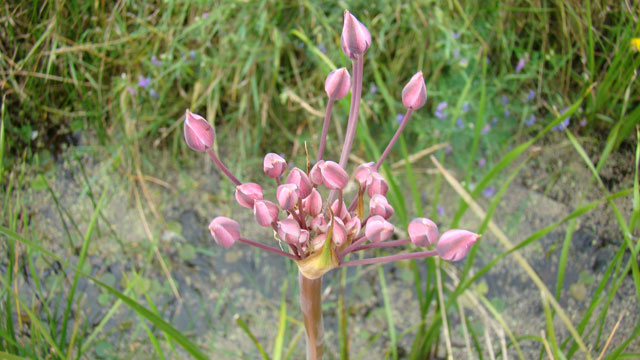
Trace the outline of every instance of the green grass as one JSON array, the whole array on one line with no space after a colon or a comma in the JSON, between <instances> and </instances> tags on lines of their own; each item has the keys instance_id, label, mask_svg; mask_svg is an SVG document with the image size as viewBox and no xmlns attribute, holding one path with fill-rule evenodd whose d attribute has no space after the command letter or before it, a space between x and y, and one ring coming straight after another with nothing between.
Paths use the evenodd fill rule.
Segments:
<instances>
[{"instance_id":1,"label":"green grass","mask_svg":"<svg viewBox=\"0 0 640 360\"><path fill-rule=\"evenodd\" d=\"M453 268L430 259L408 263L416 315L407 329L394 315L393 278L381 268L374 276L385 328L364 341L389 347L385 357L421 359L444 355L453 337L457 344L468 338L471 356L488 357L487 340L498 357L524 358L520 346L533 344L543 359L549 350L556 358L634 358L640 327L637 315L629 336L608 341L616 296L624 284L632 284L636 314L640 306L640 271L637 263L640 208L638 127L640 114L637 72L640 56L629 44L640 32L635 3L586 1L584 6L558 0L492 1L481 7L469 0L407 2L222 1L214 6L205 1L96 2L56 0L45 2L10 2L0 8L3 25L0 29L0 83L4 89L0 111L1 238L0 337L0 358L118 358L123 357L182 358L187 353L196 358L259 356L276 359L296 358L304 344L295 293L295 266L286 265L278 299L268 276L264 284L253 278L253 268L237 271L261 300L262 315L274 320L267 335L253 315L240 313L235 322L220 324L226 313L243 308L230 282L212 292L216 301L201 295L185 320L174 316L171 303L185 300L184 264L203 258L213 263L225 257L219 249L187 242L171 208L186 205L232 213L232 186L203 177L211 172L183 145L181 117L186 107L207 117L217 128L216 149L233 172L248 180L258 174L264 152L284 152L287 160L303 161L305 141L311 150L317 146L325 100L323 84L327 71L350 64L340 50L341 17L345 6L372 30L373 44L365 59L362 111L353 154L367 160L376 159L395 130L402 86L417 69L424 72L430 97L425 108L416 112L382 172L390 185L389 199L395 210L395 224L404 229L412 217L427 214L446 228L459 226L466 217L478 217L475 231L489 237L501 232L494 217L500 205L543 148L565 142L562 155L589 170L585 191L562 217L509 245L488 250L488 239L481 240L461 266ZM481 289L484 279L498 264L542 243L545 236L563 230L563 240L556 245L555 290L540 289L544 333L522 334ZM610 210L618 230L614 254L593 286L583 310L569 318L563 305L572 296L566 291L568 266L578 227L589 215ZM338 301L325 303L325 316L335 313L337 339L327 349L332 358L367 357L356 347L353 287L366 276L359 270L332 272L330 283ZM430 160L407 161L412 154L440 142L449 144L453 152L437 151L434 157L454 174L466 196L446 195L451 181L440 173L424 175L425 168L434 169ZM634 182L612 190L603 176L615 153L634 148ZM107 210L122 203L134 209L126 231ZM49 203L51 233L32 223L42 201ZM230 349L224 341L230 332L245 339L252 349ZM341 134L332 123L328 146L329 155L337 156ZM479 215L474 204L490 186L497 190ZM206 338L194 324L206 317L214 335ZM349 101L343 100L335 106L334 118L346 118ZM572 122L566 131L554 131L554 127L570 116ZM66 186L79 188L74 202L69 202ZM434 114L439 103L447 102L443 119ZM86 310L87 302L98 303L99 315ZM122 261L96 260L101 251ZM390 163L406 160L399 176ZM137 85L142 76L152 82L146 89ZM515 64L526 58L525 67L517 73ZM120 280L112 276L113 267L119 267ZM631 201L631 212L618 201ZM461 313L466 327L458 333ZM553 190L552 179L540 185ZM175 234L168 245L162 237Z\"/></svg>"}]
</instances>

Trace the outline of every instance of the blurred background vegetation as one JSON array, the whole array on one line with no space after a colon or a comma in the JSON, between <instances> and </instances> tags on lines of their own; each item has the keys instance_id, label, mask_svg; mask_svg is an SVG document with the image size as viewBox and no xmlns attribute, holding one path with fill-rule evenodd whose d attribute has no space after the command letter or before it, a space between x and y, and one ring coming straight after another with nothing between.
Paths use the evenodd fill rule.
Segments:
<instances>
[{"instance_id":1,"label":"blurred background vegetation","mask_svg":"<svg viewBox=\"0 0 640 360\"><path fill-rule=\"evenodd\" d=\"M55 202L66 231L59 256L72 254L81 269L85 245L93 235L93 225L103 223L103 231L122 244L101 211L100 190L110 187L95 180L104 170L87 175L79 164L81 196L90 196L92 211L79 212L92 218L86 233L73 223L76 213L57 204L55 180L70 164L102 161L132 183L151 173L157 185L163 180L159 173L169 168L180 175L179 193L197 192L205 178L194 176L202 162L183 144L182 123L186 107L206 117L217 129L216 149L237 174L247 179L259 175L263 153L273 151L303 162L305 141L311 150L317 147L326 97L322 88L327 72L337 67L351 68L339 45L343 11L347 8L369 28L374 41L365 58L361 123L353 153L358 159L370 159L394 133L402 109L399 93L409 77L420 69L425 75L429 99L424 109L416 112L390 162L394 162L434 145L442 145L437 154L471 195L492 198L498 189L492 184L521 163L514 160L539 138L545 147L564 142L562 149L591 169L581 190L589 191L610 154L625 154L626 176L633 176L637 126L640 122L640 94L636 78L640 60L639 4L628 0L398 1L220 1L188 0L140 1L69 0L31 1L7 0L0 7L0 84L2 91L0 143L0 181L4 189L2 194L3 254L3 310L16 308L10 286L18 275L15 239L35 239L43 233L29 230L34 200L21 192L39 191ZM411 194L396 186L392 200L402 224L426 204L435 217L444 204L453 225L459 221L467 205L440 201L440 176L432 193L419 193L408 166ZM57 345L62 351L86 340L92 344L94 328L86 323L67 334L70 304L59 318L50 315L48 328L37 333L63 334L44 343ZM21 315L11 310L12 316L3 316L0 350L28 356L41 353L18 343L13 317ZM436 329L420 329L410 350L413 358L437 353L441 322ZM157 210L143 184L127 194L164 227L174 230L163 209ZM620 226L622 254L636 233L637 198L628 221ZM58 293L55 312L65 301L74 302L75 281L71 293L59 284L35 296ZM579 357L570 334L563 343L550 340L553 353ZM329 157L338 157L342 128L332 126L328 146ZM349 103L344 99L334 111L334 119L344 127ZM75 355L109 357L99 350L79 345ZM527 183L548 193L554 177ZM619 345L617 355L625 351L640 329L636 326L625 346ZM206 189L229 193L229 184L214 184ZM565 261L572 229L560 245ZM605 190L603 196L630 188L632 183ZM225 193L208 197L223 204L232 197ZM151 330L150 340L157 351L162 348ZM428 299L419 298L424 319ZM413 198L415 210L406 206L403 198ZM564 269L560 260L558 282L562 284ZM162 259L156 246L146 248ZM491 201L494 210L503 192ZM640 277L633 277L636 291L640 286ZM403 357L393 350L387 356Z\"/></svg>"}]
</instances>

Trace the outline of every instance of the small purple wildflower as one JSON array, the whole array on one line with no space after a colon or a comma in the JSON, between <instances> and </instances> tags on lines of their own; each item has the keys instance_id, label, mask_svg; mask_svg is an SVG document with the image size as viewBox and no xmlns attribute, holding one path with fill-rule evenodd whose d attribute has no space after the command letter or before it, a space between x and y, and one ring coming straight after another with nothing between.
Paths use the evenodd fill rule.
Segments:
<instances>
[{"instance_id":1,"label":"small purple wildflower","mask_svg":"<svg viewBox=\"0 0 640 360\"><path fill-rule=\"evenodd\" d=\"M396 115L396 119L399 124L402 123L403 119L404 119L404 115L400 113L399 113Z\"/></svg>"},{"instance_id":2,"label":"small purple wildflower","mask_svg":"<svg viewBox=\"0 0 640 360\"><path fill-rule=\"evenodd\" d=\"M488 57L490 56L486 56L486 63L488 66L491 62L490 58Z\"/></svg>"},{"instance_id":3,"label":"small purple wildflower","mask_svg":"<svg viewBox=\"0 0 640 360\"><path fill-rule=\"evenodd\" d=\"M370 89L369 92L370 94L374 94L378 91L378 87L374 84L373 84Z\"/></svg>"},{"instance_id":4,"label":"small purple wildflower","mask_svg":"<svg viewBox=\"0 0 640 360\"><path fill-rule=\"evenodd\" d=\"M150 89L149 91L149 95L153 98L158 98L159 95L158 94L154 89Z\"/></svg>"},{"instance_id":5,"label":"small purple wildflower","mask_svg":"<svg viewBox=\"0 0 640 360\"><path fill-rule=\"evenodd\" d=\"M510 116L510 112L509 110L505 108L504 111L504 117L507 118Z\"/></svg>"},{"instance_id":6,"label":"small purple wildflower","mask_svg":"<svg viewBox=\"0 0 640 360\"><path fill-rule=\"evenodd\" d=\"M455 58L458 58L460 55L460 49L457 49L457 48L453 50L453 54Z\"/></svg>"},{"instance_id":7,"label":"small purple wildflower","mask_svg":"<svg viewBox=\"0 0 640 360\"><path fill-rule=\"evenodd\" d=\"M459 65L463 67L464 67L468 66L468 62L467 58L462 58L461 60L460 58Z\"/></svg>"},{"instance_id":8,"label":"small purple wildflower","mask_svg":"<svg viewBox=\"0 0 640 360\"><path fill-rule=\"evenodd\" d=\"M462 129L464 128L464 124L462 118L458 118L456 121L456 124L457 128Z\"/></svg>"},{"instance_id":9,"label":"small purple wildflower","mask_svg":"<svg viewBox=\"0 0 640 360\"><path fill-rule=\"evenodd\" d=\"M324 44L320 44L318 47L319 50L324 54L326 54L327 50L325 45Z\"/></svg>"},{"instance_id":10,"label":"small purple wildflower","mask_svg":"<svg viewBox=\"0 0 640 360\"><path fill-rule=\"evenodd\" d=\"M490 186L482 190L482 194L487 198L488 198L492 197L495 193L495 188L492 186Z\"/></svg>"},{"instance_id":11,"label":"small purple wildflower","mask_svg":"<svg viewBox=\"0 0 640 360\"><path fill-rule=\"evenodd\" d=\"M525 125L528 127L529 127L535 124L536 120L537 120L535 115L533 114L525 121Z\"/></svg>"},{"instance_id":12,"label":"small purple wildflower","mask_svg":"<svg viewBox=\"0 0 640 360\"><path fill-rule=\"evenodd\" d=\"M447 155L451 153L452 152L452 148L451 145L447 145L445 149L445 154L447 154Z\"/></svg>"},{"instance_id":13,"label":"small purple wildflower","mask_svg":"<svg viewBox=\"0 0 640 360\"><path fill-rule=\"evenodd\" d=\"M478 162L478 166L480 167L484 167L486 164L486 159L485 157L481 157Z\"/></svg>"},{"instance_id":14,"label":"small purple wildflower","mask_svg":"<svg viewBox=\"0 0 640 360\"><path fill-rule=\"evenodd\" d=\"M209 12L205 12L202 14L202 18L204 19L208 19L209 15Z\"/></svg>"},{"instance_id":15,"label":"small purple wildflower","mask_svg":"<svg viewBox=\"0 0 640 360\"><path fill-rule=\"evenodd\" d=\"M481 134L486 134L490 131L491 127L489 124L486 124L481 131Z\"/></svg>"},{"instance_id":16,"label":"small purple wildflower","mask_svg":"<svg viewBox=\"0 0 640 360\"><path fill-rule=\"evenodd\" d=\"M191 50L190 53L190 55L191 59L195 59L196 58L196 54L195 50Z\"/></svg>"},{"instance_id":17,"label":"small purple wildflower","mask_svg":"<svg viewBox=\"0 0 640 360\"><path fill-rule=\"evenodd\" d=\"M498 120L498 118L497 117L493 117L491 122L491 126L495 126L497 124Z\"/></svg>"},{"instance_id":18,"label":"small purple wildflower","mask_svg":"<svg viewBox=\"0 0 640 360\"><path fill-rule=\"evenodd\" d=\"M452 35L454 39L459 39L460 37L460 33L459 33L455 31L454 32L453 30Z\"/></svg>"},{"instance_id":19,"label":"small purple wildflower","mask_svg":"<svg viewBox=\"0 0 640 360\"><path fill-rule=\"evenodd\" d=\"M587 123L586 119L582 119L579 124L582 128L583 127L587 125Z\"/></svg>"},{"instance_id":20,"label":"small purple wildflower","mask_svg":"<svg viewBox=\"0 0 640 360\"><path fill-rule=\"evenodd\" d=\"M462 111L466 113L467 112L469 111L469 106L468 102L464 102L466 103L463 103L462 107Z\"/></svg>"},{"instance_id":21,"label":"small purple wildflower","mask_svg":"<svg viewBox=\"0 0 640 360\"><path fill-rule=\"evenodd\" d=\"M553 130L556 131L560 131L564 130L568 127L570 123L571 117L569 116L560 123L553 127ZM567 107L561 111L560 115L564 115L569 108L570 107Z\"/></svg>"},{"instance_id":22,"label":"small purple wildflower","mask_svg":"<svg viewBox=\"0 0 640 360\"><path fill-rule=\"evenodd\" d=\"M126 88L128 92L132 95L133 95L137 94L137 90L134 88L129 86Z\"/></svg>"},{"instance_id":23,"label":"small purple wildflower","mask_svg":"<svg viewBox=\"0 0 640 360\"><path fill-rule=\"evenodd\" d=\"M158 59L156 55L154 55L151 57L151 61L153 65L157 66L161 66L162 62Z\"/></svg>"},{"instance_id":24,"label":"small purple wildflower","mask_svg":"<svg viewBox=\"0 0 640 360\"><path fill-rule=\"evenodd\" d=\"M443 119L446 117L446 113L444 111L447 107L448 106L447 102L440 102L437 106L435 113L434 113L436 117L440 118L438 119Z\"/></svg>"},{"instance_id":25,"label":"small purple wildflower","mask_svg":"<svg viewBox=\"0 0 640 360\"><path fill-rule=\"evenodd\" d=\"M139 77L138 86L144 88L146 88L151 85L151 78L149 77L145 77L141 75Z\"/></svg>"},{"instance_id":26,"label":"small purple wildflower","mask_svg":"<svg viewBox=\"0 0 640 360\"><path fill-rule=\"evenodd\" d=\"M501 100L502 105L505 106L508 104L509 100L509 99L506 95L502 95Z\"/></svg>"},{"instance_id":27,"label":"small purple wildflower","mask_svg":"<svg viewBox=\"0 0 640 360\"><path fill-rule=\"evenodd\" d=\"M444 215L444 208L439 204L436 206L438 215Z\"/></svg>"},{"instance_id":28,"label":"small purple wildflower","mask_svg":"<svg viewBox=\"0 0 640 360\"><path fill-rule=\"evenodd\" d=\"M517 73L519 73L522 71L526 64L526 58L521 58L518 62L515 68L515 72Z\"/></svg>"},{"instance_id":29,"label":"small purple wildflower","mask_svg":"<svg viewBox=\"0 0 640 360\"><path fill-rule=\"evenodd\" d=\"M528 94L525 100L525 102L529 102L533 100L534 99L536 94L535 90L531 89L530 89Z\"/></svg>"}]
</instances>

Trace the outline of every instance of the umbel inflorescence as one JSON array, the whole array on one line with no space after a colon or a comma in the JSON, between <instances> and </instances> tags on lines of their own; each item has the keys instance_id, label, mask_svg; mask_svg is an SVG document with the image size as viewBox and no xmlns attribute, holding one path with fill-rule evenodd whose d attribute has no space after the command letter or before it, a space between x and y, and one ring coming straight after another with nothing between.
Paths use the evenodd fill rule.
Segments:
<instances>
[{"instance_id":1,"label":"umbel inflorescence","mask_svg":"<svg viewBox=\"0 0 640 360\"><path fill-rule=\"evenodd\" d=\"M209 229L216 243L226 248L239 241L288 258L296 262L302 275L315 280L336 267L372 264L406 259L436 256L449 261L457 261L465 257L470 248L481 236L465 230L448 230L440 236L435 222L425 218L413 219L407 229L409 237L388 242L394 232L394 227L389 221L395 211L386 198L388 183L378 171L414 112L425 104L427 95L423 74L419 71L411 78L402 91L402 101L407 113L378 161L357 165L352 175L358 185L358 191L350 201L346 201L343 192L351 177L347 171L347 161L356 131L361 96L364 55L372 42L368 29L351 14L345 10L341 43L344 54L353 60L353 78L344 67L328 73L325 84L328 101L315 163L311 166L309 159L302 168L294 167L289 172L286 159L274 153L265 154L263 165L264 173L277 187L276 198L271 201L264 198L262 187L256 183L242 182L229 171L212 150L215 137L213 128L206 119L187 110L184 125L184 135L187 145L194 150L207 153L222 172L236 185L235 198L240 205L253 211L257 224L273 229L280 244L276 247L242 238L239 223L222 215L211 220ZM333 104L348 94L350 89L352 93L346 134L339 162L324 159L324 153ZM410 252L389 256L344 261L346 255L363 250L406 245L410 243L422 248L435 244L435 250Z\"/></svg>"}]
</instances>

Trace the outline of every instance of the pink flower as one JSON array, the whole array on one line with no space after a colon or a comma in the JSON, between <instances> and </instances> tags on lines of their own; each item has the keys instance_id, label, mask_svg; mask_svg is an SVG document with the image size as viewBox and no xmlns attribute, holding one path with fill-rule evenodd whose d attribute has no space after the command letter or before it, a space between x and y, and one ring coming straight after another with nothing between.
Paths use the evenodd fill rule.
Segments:
<instances>
[{"instance_id":1,"label":"pink flower","mask_svg":"<svg viewBox=\"0 0 640 360\"><path fill-rule=\"evenodd\" d=\"M270 201L266 200L256 200L254 203L254 207L253 209L255 218L258 223L262 226L269 226L278 219L279 210L278 206L274 203Z\"/></svg>"},{"instance_id":2,"label":"pink flower","mask_svg":"<svg viewBox=\"0 0 640 360\"><path fill-rule=\"evenodd\" d=\"M389 204L387 198L380 194L375 194L371 199L369 204L370 208L369 207L370 216L379 215L386 219L390 217L395 213L391 205Z\"/></svg>"},{"instance_id":3,"label":"pink flower","mask_svg":"<svg viewBox=\"0 0 640 360\"><path fill-rule=\"evenodd\" d=\"M474 243L480 238L480 235L464 230L459 230L448 230L442 235L438 241L436 248L438 255L443 259L449 261L459 261L465 257Z\"/></svg>"},{"instance_id":4,"label":"pink flower","mask_svg":"<svg viewBox=\"0 0 640 360\"><path fill-rule=\"evenodd\" d=\"M408 230L411 241L417 246L420 246L424 247L431 244L435 243L438 237L438 228L436 224L431 220L426 218L414 218L408 226Z\"/></svg>"},{"instance_id":5,"label":"pink flower","mask_svg":"<svg viewBox=\"0 0 640 360\"><path fill-rule=\"evenodd\" d=\"M242 206L249 209L253 209L254 205L254 201L263 199L263 193L262 189L259 184L251 183L245 183L236 187L235 197L238 203Z\"/></svg>"},{"instance_id":6,"label":"pink flower","mask_svg":"<svg viewBox=\"0 0 640 360\"><path fill-rule=\"evenodd\" d=\"M286 183L290 184L294 184L298 186L300 192L299 194L302 199L306 198L311 192L312 186L311 182L309 178L305 172L298 168L293 168L286 178Z\"/></svg>"},{"instance_id":7,"label":"pink flower","mask_svg":"<svg viewBox=\"0 0 640 360\"><path fill-rule=\"evenodd\" d=\"M279 178L284 172L287 167L287 164L284 158L274 153L269 153L265 155L263 163L263 168L266 175L271 178Z\"/></svg>"},{"instance_id":8,"label":"pink flower","mask_svg":"<svg viewBox=\"0 0 640 360\"><path fill-rule=\"evenodd\" d=\"M343 51L347 57L354 59L366 52L371 43L371 36L367 28L354 16L347 10L345 10L344 17L343 29L341 37L341 43Z\"/></svg>"},{"instance_id":9,"label":"pink flower","mask_svg":"<svg viewBox=\"0 0 640 360\"><path fill-rule=\"evenodd\" d=\"M233 245L240 237L240 228L238 223L230 218L220 216L213 219L210 224L209 227L210 232L216 243L221 246L227 248Z\"/></svg>"},{"instance_id":10,"label":"pink flower","mask_svg":"<svg viewBox=\"0 0 640 360\"><path fill-rule=\"evenodd\" d=\"M303 200L303 206L304 212L312 216L316 216L321 212L322 208L322 202L323 204L322 198L320 194L316 189L312 189L311 194L307 198Z\"/></svg>"},{"instance_id":11,"label":"pink flower","mask_svg":"<svg viewBox=\"0 0 640 360\"><path fill-rule=\"evenodd\" d=\"M370 217L367 223L365 229L365 234L366 238L372 242L379 242L387 240L393 233L394 228L392 224L387 221L382 217L378 215Z\"/></svg>"},{"instance_id":12,"label":"pink flower","mask_svg":"<svg viewBox=\"0 0 640 360\"><path fill-rule=\"evenodd\" d=\"M380 174L374 171L371 175L367 185L367 192L370 198L374 196L372 195L379 194L385 196L388 191L388 184Z\"/></svg>"},{"instance_id":13,"label":"pink flower","mask_svg":"<svg viewBox=\"0 0 640 360\"><path fill-rule=\"evenodd\" d=\"M213 145L215 137L215 131L209 122L200 115L192 113L188 110L186 110L184 125L184 136L186 144L192 149L196 151L203 152L211 148Z\"/></svg>"},{"instance_id":14,"label":"pink flower","mask_svg":"<svg viewBox=\"0 0 640 360\"><path fill-rule=\"evenodd\" d=\"M319 160L312 168L309 173L309 177L311 182L316 185L319 185L323 183L323 180L321 170L321 166L323 166L324 162L324 160Z\"/></svg>"},{"instance_id":15,"label":"pink flower","mask_svg":"<svg viewBox=\"0 0 640 360\"><path fill-rule=\"evenodd\" d=\"M340 206L340 211L338 215L338 212L339 200L336 199L333 203L331 207L331 211L333 212L334 216L338 217L342 219L346 219L349 216L346 204L342 200L342 206Z\"/></svg>"},{"instance_id":16,"label":"pink flower","mask_svg":"<svg viewBox=\"0 0 640 360\"><path fill-rule=\"evenodd\" d=\"M282 209L287 210L292 210L296 205L299 198L299 189L297 185L293 184L283 184L277 187L276 197L279 204Z\"/></svg>"},{"instance_id":17,"label":"pink flower","mask_svg":"<svg viewBox=\"0 0 640 360\"><path fill-rule=\"evenodd\" d=\"M424 105L426 101L427 97L426 86L424 80L423 75L421 71L420 71L414 75L402 90L402 97L403 105L408 108L414 110L418 109Z\"/></svg>"},{"instance_id":18,"label":"pink flower","mask_svg":"<svg viewBox=\"0 0 640 360\"><path fill-rule=\"evenodd\" d=\"M325 82L325 90L329 98L336 100L340 99L347 95L351 87L351 83L350 76L346 68L342 68L338 69L331 72L328 75Z\"/></svg>"},{"instance_id":19,"label":"pink flower","mask_svg":"<svg viewBox=\"0 0 640 360\"><path fill-rule=\"evenodd\" d=\"M375 162L370 162L359 165L355 171L355 176L356 180L360 183L361 187L365 188L370 179L373 172L375 172L374 167L375 169Z\"/></svg>"},{"instance_id":20,"label":"pink flower","mask_svg":"<svg viewBox=\"0 0 640 360\"><path fill-rule=\"evenodd\" d=\"M300 227L297 221L289 218L278 221L277 230L278 234L282 240L288 244L294 245L298 243L300 237L301 231Z\"/></svg>"},{"instance_id":21,"label":"pink flower","mask_svg":"<svg viewBox=\"0 0 640 360\"><path fill-rule=\"evenodd\" d=\"M343 168L337 163L333 161L323 161L321 165L319 165L320 171L324 185L331 190L342 190L346 185L349 179L349 176Z\"/></svg>"},{"instance_id":22,"label":"pink flower","mask_svg":"<svg viewBox=\"0 0 640 360\"><path fill-rule=\"evenodd\" d=\"M345 228L345 226L343 222L340 218L334 216L333 221L334 221L333 225L332 242L337 246L341 246L346 241L347 237L347 232Z\"/></svg>"}]
</instances>

